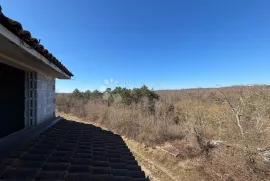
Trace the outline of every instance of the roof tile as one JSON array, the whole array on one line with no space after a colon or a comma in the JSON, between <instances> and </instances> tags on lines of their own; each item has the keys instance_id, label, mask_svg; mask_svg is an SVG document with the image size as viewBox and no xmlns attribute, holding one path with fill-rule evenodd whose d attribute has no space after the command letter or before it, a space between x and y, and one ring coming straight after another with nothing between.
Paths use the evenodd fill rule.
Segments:
<instances>
[{"instance_id":1,"label":"roof tile","mask_svg":"<svg viewBox=\"0 0 270 181\"><path fill-rule=\"evenodd\" d=\"M24 30L22 25L18 22L9 18L3 14L1 6L0 7L0 24L1 24L10 31L17 36L23 41L26 43L54 64L61 70L70 76L74 76L73 75L65 66L61 64L61 62L54 57L47 49L44 49L44 46L40 44L40 43L36 38L32 37L31 33L27 30Z\"/></svg>"}]
</instances>

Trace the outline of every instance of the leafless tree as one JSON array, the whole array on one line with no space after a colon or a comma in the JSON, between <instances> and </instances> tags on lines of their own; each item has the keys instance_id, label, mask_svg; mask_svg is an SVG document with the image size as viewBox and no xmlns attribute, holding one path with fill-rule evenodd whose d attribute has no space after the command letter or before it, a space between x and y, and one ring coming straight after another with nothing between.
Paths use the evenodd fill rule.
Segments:
<instances>
[{"instance_id":1,"label":"leafless tree","mask_svg":"<svg viewBox=\"0 0 270 181\"><path fill-rule=\"evenodd\" d=\"M222 94L224 98L226 103L229 105L230 109L234 115L236 119L239 130L242 136L243 134L244 136L244 131L242 126L241 123L242 119L243 109L245 105L246 104L249 97L250 96L244 96L242 92L243 91L239 91L239 99L236 104L237 105L233 105L229 99L228 98L225 92L219 88L216 89Z\"/></svg>"}]
</instances>

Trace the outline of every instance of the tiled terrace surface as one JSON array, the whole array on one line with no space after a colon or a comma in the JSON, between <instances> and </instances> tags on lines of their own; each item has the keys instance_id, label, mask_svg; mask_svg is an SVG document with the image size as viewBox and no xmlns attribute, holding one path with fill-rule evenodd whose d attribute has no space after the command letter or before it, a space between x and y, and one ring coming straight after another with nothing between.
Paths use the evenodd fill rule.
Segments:
<instances>
[{"instance_id":1,"label":"tiled terrace surface","mask_svg":"<svg viewBox=\"0 0 270 181\"><path fill-rule=\"evenodd\" d=\"M27 180L47 180L98 181L149 181L145 177L145 175L132 154L120 136L92 125L65 120L61 120L51 127L21 147L11 151L5 156L2 155L0 159L0 180L18 180L22 181Z\"/></svg>"}]
</instances>

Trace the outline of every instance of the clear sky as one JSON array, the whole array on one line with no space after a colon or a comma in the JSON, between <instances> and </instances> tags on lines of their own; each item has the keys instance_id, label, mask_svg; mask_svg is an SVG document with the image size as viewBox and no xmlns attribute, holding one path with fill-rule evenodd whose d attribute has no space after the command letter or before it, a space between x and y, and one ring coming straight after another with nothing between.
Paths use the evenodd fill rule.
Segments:
<instances>
[{"instance_id":1,"label":"clear sky","mask_svg":"<svg viewBox=\"0 0 270 181\"><path fill-rule=\"evenodd\" d=\"M76 76L71 80L57 80L57 92L70 92L76 88L83 90L103 89L105 87L112 87L116 85L130 87L135 87L145 84L156 89L169 89L199 87L214 87L218 85L225 86L239 84L270 84L270 0L264 0L122 0L47 0L43 1L33 0L0 0L4 14L22 23L24 28L29 30L33 36L41 39L41 43L63 63Z\"/></svg>"}]
</instances>

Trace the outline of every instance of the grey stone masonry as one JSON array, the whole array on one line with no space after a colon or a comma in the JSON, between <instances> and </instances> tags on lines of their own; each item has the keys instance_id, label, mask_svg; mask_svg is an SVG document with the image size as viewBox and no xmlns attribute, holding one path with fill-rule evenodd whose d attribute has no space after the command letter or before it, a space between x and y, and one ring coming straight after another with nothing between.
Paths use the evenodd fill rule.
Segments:
<instances>
[{"instance_id":1,"label":"grey stone masonry","mask_svg":"<svg viewBox=\"0 0 270 181\"><path fill-rule=\"evenodd\" d=\"M50 77L39 73L37 73L37 124L41 123L42 122L55 117L55 101L56 97L55 88L55 78Z\"/></svg>"}]
</instances>

